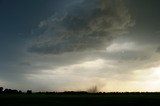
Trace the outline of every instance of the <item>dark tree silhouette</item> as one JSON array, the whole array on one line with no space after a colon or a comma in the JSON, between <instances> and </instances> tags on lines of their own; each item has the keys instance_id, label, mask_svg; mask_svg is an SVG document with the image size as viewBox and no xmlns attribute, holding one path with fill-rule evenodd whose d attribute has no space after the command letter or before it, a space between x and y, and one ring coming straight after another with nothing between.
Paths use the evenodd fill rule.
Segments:
<instances>
[{"instance_id":1,"label":"dark tree silhouette","mask_svg":"<svg viewBox=\"0 0 160 106\"><path fill-rule=\"evenodd\" d=\"M22 91L20 90L17 92L20 94L22 94Z\"/></svg>"},{"instance_id":2,"label":"dark tree silhouette","mask_svg":"<svg viewBox=\"0 0 160 106\"><path fill-rule=\"evenodd\" d=\"M0 93L4 92L3 91L3 87L0 87Z\"/></svg>"},{"instance_id":3,"label":"dark tree silhouette","mask_svg":"<svg viewBox=\"0 0 160 106\"><path fill-rule=\"evenodd\" d=\"M7 89L6 88L3 92L7 94L18 94L18 90Z\"/></svg>"},{"instance_id":4,"label":"dark tree silhouette","mask_svg":"<svg viewBox=\"0 0 160 106\"><path fill-rule=\"evenodd\" d=\"M32 90L27 90L27 94L32 94Z\"/></svg>"},{"instance_id":5,"label":"dark tree silhouette","mask_svg":"<svg viewBox=\"0 0 160 106\"><path fill-rule=\"evenodd\" d=\"M98 90L97 86L94 86L89 89L88 90L89 93L97 93L98 91Z\"/></svg>"}]
</instances>

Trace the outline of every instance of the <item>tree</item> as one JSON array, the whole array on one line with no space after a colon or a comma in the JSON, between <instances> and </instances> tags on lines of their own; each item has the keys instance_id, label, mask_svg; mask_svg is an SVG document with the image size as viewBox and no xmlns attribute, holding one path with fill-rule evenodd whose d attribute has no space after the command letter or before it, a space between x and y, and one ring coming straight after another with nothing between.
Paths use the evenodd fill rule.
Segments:
<instances>
[{"instance_id":1,"label":"tree","mask_svg":"<svg viewBox=\"0 0 160 106\"><path fill-rule=\"evenodd\" d=\"M32 90L27 90L27 94L32 94Z\"/></svg>"},{"instance_id":2,"label":"tree","mask_svg":"<svg viewBox=\"0 0 160 106\"><path fill-rule=\"evenodd\" d=\"M4 92L3 91L3 87L0 87L0 93Z\"/></svg>"},{"instance_id":3,"label":"tree","mask_svg":"<svg viewBox=\"0 0 160 106\"><path fill-rule=\"evenodd\" d=\"M97 93L98 91L98 90L97 86L94 86L89 89L88 90L89 93Z\"/></svg>"}]
</instances>

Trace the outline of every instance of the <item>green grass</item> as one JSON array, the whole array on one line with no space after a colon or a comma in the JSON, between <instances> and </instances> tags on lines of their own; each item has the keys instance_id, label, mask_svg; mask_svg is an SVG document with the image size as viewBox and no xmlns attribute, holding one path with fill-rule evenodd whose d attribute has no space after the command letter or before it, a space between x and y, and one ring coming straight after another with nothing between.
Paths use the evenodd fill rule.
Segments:
<instances>
[{"instance_id":1,"label":"green grass","mask_svg":"<svg viewBox=\"0 0 160 106\"><path fill-rule=\"evenodd\" d=\"M142 106L156 106L160 105L160 94L83 94L85 95L80 94L76 95L77 94L14 94L10 95L4 94L6 95L0 95L0 106L67 106L75 106L79 105L84 106L82 105L89 106L109 106L113 105L120 106Z\"/></svg>"}]
</instances>

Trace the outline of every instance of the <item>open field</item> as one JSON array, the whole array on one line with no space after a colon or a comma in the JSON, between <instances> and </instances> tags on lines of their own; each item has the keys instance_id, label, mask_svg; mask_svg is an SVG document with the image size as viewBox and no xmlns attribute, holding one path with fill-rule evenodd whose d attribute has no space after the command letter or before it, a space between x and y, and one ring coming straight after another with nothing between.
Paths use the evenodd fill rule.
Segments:
<instances>
[{"instance_id":1,"label":"open field","mask_svg":"<svg viewBox=\"0 0 160 106\"><path fill-rule=\"evenodd\" d=\"M8 94L0 95L0 106L54 106L75 106L79 105L94 106L109 106L113 105L122 106L144 106L156 106L160 105L160 94L145 93L143 94Z\"/></svg>"}]
</instances>

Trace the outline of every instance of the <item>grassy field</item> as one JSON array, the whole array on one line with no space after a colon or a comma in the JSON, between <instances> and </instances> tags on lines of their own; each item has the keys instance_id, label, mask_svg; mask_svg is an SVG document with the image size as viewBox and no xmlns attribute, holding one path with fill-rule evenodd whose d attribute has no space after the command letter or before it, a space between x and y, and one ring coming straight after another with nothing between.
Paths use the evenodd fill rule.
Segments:
<instances>
[{"instance_id":1,"label":"grassy field","mask_svg":"<svg viewBox=\"0 0 160 106\"><path fill-rule=\"evenodd\" d=\"M67 106L75 106L79 105L84 106L82 105L89 106L114 106L112 105L121 106L159 106L160 104L160 94L82 94L84 95L80 94L2 94L4 95L0 95L0 106Z\"/></svg>"}]
</instances>

